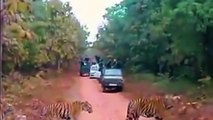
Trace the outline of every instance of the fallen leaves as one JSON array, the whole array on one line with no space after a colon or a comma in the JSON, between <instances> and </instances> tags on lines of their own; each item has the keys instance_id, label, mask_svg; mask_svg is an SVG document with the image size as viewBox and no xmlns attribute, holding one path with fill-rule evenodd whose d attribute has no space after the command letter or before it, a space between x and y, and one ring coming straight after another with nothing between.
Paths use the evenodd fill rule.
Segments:
<instances>
[{"instance_id":1,"label":"fallen leaves","mask_svg":"<svg viewBox=\"0 0 213 120\"><path fill-rule=\"evenodd\" d=\"M4 77L3 83L5 90L4 102L9 103L14 106L13 107L17 109L15 113L15 114L10 115L7 120L25 120L25 115L28 120L39 120L38 116L33 109L35 109L40 105L55 101L62 101L67 100L63 98L63 90L64 90L68 88L73 84L68 83L66 83L71 81L66 81L62 82L57 78L58 79L47 80L42 79L35 76L33 78L32 76L28 77L20 75L20 73L16 72L14 72L14 73Z\"/></svg>"},{"instance_id":2,"label":"fallen leaves","mask_svg":"<svg viewBox=\"0 0 213 120\"><path fill-rule=\"evenodd\" d=\"M16 111L15 110L14 106L3 99L3 100L0 101L0 113L3 114L3 115L6 119L12 114Z\"/></svg>"},{"instance_id":3,"label":"fallen leaves","mask_svg":"<svg viewBox=\"0 0 213 120\"><path fill-rule=\"evenodd\" d=\"M173 110L169 112L172 113L168 116L169 120L177 120L175 119L180 118L184 120L211 120L208 117L203 114L203 110L204 106L202 102L203 101L190 101L183 96L173 96L173 100L175 104L175 106Z\"/></svg>"},{"instance_id":4,"label":"fallen leaves","mask_svg":"<svg viewBox=\"0 0 213 120\"><path fill-rule=\"evenodd\" d=\"M32 99L34 96L34 91L36 91L41 88L47 86L49 83L41 79L37 79L33 77L27 78L22 77L19 73L15 72L16 73L12 74L11 75L6 77L3 82L4 88L8 88L5 91L5 95L3 99L4 102L1 105L1 111L8 111L13 108L23 106L25 105L26 101ZM25 120L25 116L24 116L21 111L19 115L17 112L16 110L16 114L15 114L8 116L7 120ZM5 103L11 103L9 106Z\"/></svg>"}]
</instances>

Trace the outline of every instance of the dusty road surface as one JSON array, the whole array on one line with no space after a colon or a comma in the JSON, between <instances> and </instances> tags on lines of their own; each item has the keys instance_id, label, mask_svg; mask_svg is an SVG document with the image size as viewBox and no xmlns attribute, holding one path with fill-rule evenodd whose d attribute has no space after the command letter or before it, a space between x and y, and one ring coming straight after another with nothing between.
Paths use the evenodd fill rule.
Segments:
<instances>
[{"instance_id":1,"label":"dusty road surface","mask_svg":"<svg viewBox=\"0 0 213 120\"><path fill-rule=\"evenodd\" d=\"M129 100L123 97L121 93L102 93L102 90L100 85L97 80L93 79L90 79L86 77L79 77L78 80L79 84L78 85L79 89L79 93L81 97L82 100L86 100L88 101L92 104L93 108L93 113L91 114L85 113L87 112L82 112L81 116L80 116L79 120L125 120L127 105ZM153 118L151 119L150 117L149 119L145 118L141 118L140 120L153 120Z\"/></svg>"}]
</instances>

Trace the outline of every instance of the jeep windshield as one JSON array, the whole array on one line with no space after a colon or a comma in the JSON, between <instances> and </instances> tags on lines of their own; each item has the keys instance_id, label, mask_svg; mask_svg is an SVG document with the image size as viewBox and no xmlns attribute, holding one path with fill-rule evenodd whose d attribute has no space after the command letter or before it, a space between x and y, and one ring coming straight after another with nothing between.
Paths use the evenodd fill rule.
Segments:
<instances>
[{"instance_id":1,"label":"jeep windshield","mask_svg":"<svg viewBox=\"0 0 213 120\"><path fill-rule=\"evenodd\" d=\"M122 76L122 71L119 69L106 69L104 73L104 76Z\"/></svg>"}]
</instances>

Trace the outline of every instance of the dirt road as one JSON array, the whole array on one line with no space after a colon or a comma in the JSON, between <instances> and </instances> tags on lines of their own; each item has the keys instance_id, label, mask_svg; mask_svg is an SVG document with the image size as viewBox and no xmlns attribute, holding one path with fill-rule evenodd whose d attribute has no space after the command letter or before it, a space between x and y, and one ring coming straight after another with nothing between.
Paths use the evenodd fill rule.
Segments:
<instances>
[{"instance_id":1,"label":"dirt road","mask_svg":"<svg viewBox=\"0 0 213 120\"><path fill-rule=\"evenodd\" d=\"M90 102L93 106L93 111L95 111L91 114L89 114L85 112L82 113L80 117L80 120L125 120L127 105L129 100L128 100L122 96L122 93L102 93L102 90L100 85L97 80L84 77L79 77L78 83L79 81L78 87L80 88L79 91L80 95L82 100L86 100ZM149 119L143 118L140 120L151 120L153 119Z\"/></svg>"}]
</instances>

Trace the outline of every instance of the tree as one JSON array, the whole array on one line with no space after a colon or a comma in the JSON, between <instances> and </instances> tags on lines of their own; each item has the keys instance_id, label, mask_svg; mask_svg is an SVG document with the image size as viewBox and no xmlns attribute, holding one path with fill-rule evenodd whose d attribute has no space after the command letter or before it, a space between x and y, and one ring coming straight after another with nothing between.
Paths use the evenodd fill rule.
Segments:
<instances>
[{"instance_id":1,"label":"tree","mask_svg":"<svg viewBox=\"0 0 213 120\"><path fill-rule=\"evenodd\" d=\"M4 30L3 49L3 71L5 75L13 71L18 70L22 72L31 72L42 67L47 66L55 66L59 69L62 69L61 65L71 60L77 56L82 49L86 48L85 40L87 39L88 34L86 27L81 25L72 12L72 8L67 1L67 3L63 3L58 0L54 0L46 1L40 0L32 1L28 0L18 1L12 0L8 0L3 4L7 7L4 12L5 20Z\"/></svg>"},{"instance_id":2,"label":"tree","mask_svg":"<svg viewBox=\"0 0 213 120\"><path fill-rule=\"evenodd\" d=\"M160 66L163 66L165 72L169 72L170 76L179 77L186 77L193 80L196 80L205 74L213 75L212 70L212 65L210 61L213 57L212 50L213 46L212 42L213 35L210 35L213 29L213 3L209 0L168 0L164 0L160 1L154 0L149 1L145 0L124 0L118 4L107 9L107 13L103 17L108 21L103 26L99 28L98 39L95 45L97 48L102 50L107 53L122 59L125 63L126 67L133 72L137 72L146 71L154 73L163 72L159 70Z\"/></svg>"}]
</instances>

